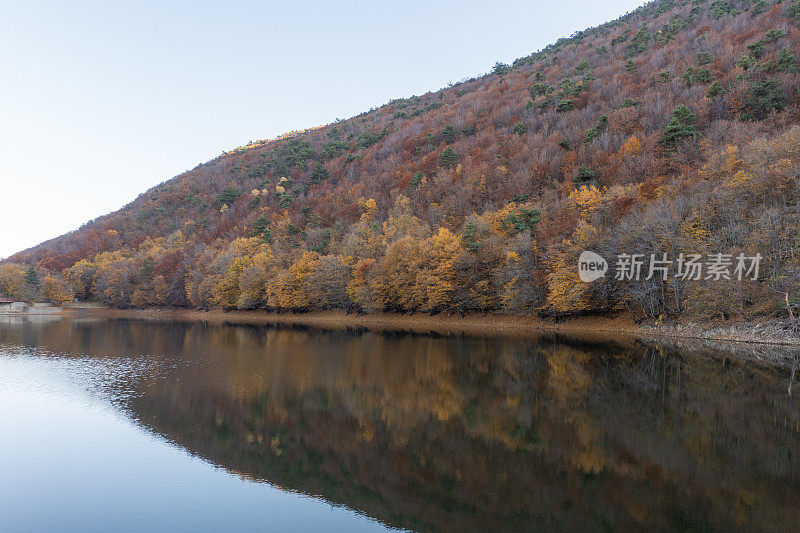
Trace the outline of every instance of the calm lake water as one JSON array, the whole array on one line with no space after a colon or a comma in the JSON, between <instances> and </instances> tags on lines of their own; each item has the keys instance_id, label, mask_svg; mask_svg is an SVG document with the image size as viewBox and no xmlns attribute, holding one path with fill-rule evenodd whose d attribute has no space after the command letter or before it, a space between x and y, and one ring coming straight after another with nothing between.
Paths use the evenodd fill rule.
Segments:
<instances>
[{"instance_id":1,"label":"calm lake water","mask_svg":"<svg viewBox=\"0 0 800 533\"><path fill-rule=\"evenodd\" d=\"M708 353L670 350L637 342L582 342L563 338L513 339L449 337L163 322L0 317L0 531L149 530L361 531L394 528L425 531L608 530L800 530L800 400L788 392L790 372Z\"/></svg>"}]
</instances>

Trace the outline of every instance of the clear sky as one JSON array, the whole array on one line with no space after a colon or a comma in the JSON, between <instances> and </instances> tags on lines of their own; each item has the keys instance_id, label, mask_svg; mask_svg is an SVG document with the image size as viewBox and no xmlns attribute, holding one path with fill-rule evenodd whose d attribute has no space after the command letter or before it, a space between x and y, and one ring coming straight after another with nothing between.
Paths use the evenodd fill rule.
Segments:
<instances>
[{"instance_id":1,"label":"clear sky","mask_svg":"<svg viewBox=\"0 0 800 533\"><path fill-rule=\"evenodd\" d=\"M477 1L405 1L183 2L147 2L0 0L0 258L71 230L96 217L121 207L146 189L252 139L271 138L286 131L320 125L351 116L396 98L420 94L490 70L495 61L511 62L571 33L615 18L643 3L637 0Z\"/></svg>"}]
</instances>

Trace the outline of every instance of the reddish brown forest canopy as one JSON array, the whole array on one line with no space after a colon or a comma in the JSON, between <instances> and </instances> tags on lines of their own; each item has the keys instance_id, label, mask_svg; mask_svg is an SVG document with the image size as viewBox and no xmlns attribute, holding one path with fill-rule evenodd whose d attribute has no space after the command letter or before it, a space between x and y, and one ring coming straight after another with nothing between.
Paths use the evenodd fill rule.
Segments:
<instances>
[{"instance_id":1,"label":"reddish brown forest canopy","mask_svg":"<svg viewBox=\"0 0 800 533\"><path fill-rule=\"evenodd\" d=\"M665 0L651 3L615 21L578 33L510 65L497 64L493 72L426 95L397 100L346 121L238 148L150 190L119 211L90 222L81 229L16 255L0 267L0 292L13 297L67 302L71 298L98 300L119 307L158 305L284 309L342 308L363 310L536 312L558 314L628 309L639 317L693 313L704 316L785 315L799 297L798 128L800 9L798 2ZM761 253L766 260L758 282L670 282L584 284L577 279L577 256L587 248L611 258L617 253Z\"/></svg>"}]
</instances>

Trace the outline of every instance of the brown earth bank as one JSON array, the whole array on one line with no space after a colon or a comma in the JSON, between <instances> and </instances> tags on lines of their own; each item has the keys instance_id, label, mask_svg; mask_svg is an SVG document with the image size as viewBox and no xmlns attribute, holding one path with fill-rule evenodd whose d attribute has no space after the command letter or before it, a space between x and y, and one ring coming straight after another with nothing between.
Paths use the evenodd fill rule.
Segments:
<instances>
[{"instance_id":1,"label":"brown earth bank","mask_svg":"<svg viewBox=\"0 0 800 533\"><path fill-rule=\"evenodd\" d=\"M663 322L636 323L626 312L610 316L584 316L555 321L532 316L521 316L490 314L439 314L435 315L383 313L358 314L341 311L317 311L305 313L279 313L259 311L206 311L166 308L143 309L74 309L71 314L79 316L95 316L152 320L184 320L239 324L301 326L325 329L366 329L376 331L452 335L487 336L539 336L543 334L561 334L576 337L602 339L607 337L665 341L677 343L705 344L722 342L739 345L737 352L750 345L769 345L791 347L800 346L800 337L791 334L782 322L769 320L734 323L685 323Z\"/></svg>"}]
</instances>

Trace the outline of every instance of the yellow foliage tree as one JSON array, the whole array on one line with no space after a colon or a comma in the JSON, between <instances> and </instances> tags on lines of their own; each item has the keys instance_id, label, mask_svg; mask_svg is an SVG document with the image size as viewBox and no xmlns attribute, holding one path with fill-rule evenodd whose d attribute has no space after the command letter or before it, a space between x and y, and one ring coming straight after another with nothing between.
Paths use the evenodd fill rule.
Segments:
<instances>
[{"instance_id":1,"label":"yellow foliage tree","mask_svg":"<svg viewBox=\"0 0 800 533\"><path fill-rule=\"evenodd\" d=\"M419 292L416 288L418 275L420 271L422 259L421 255L420 242L412 237L405 237L390 244L382 261L379 273L372 281L372 293L375 303L380 307L386 309L392 308L398 310L415 310L421 307L422 303Z\"/></svg>"},{"instance_id":2,"label":"yellow foliage tree","mask_svg":"<svg viewBox=\"0 0 800 533\"><path fill-rule=\"evenodd\" d=\"M363 210L363 212L360 219L364 222L370 222L374 220L377 215L377 203L373 198L367 199L362 198L358 201Z\"/></svg>"},{"instance_id":3,"label":"yellow foliage tree","mask_svg":"<svg viewBox=\"0 0 800 533\"><path fill-rule=\"evenodd\" d=\"M307 251L291 265L287 271L279 273L274 282L268 286L268 297L269 305L276 308L299 310L307 310L317 307L317 303L314 288L311 281L319 263L320 257L317 252Z\"/></svg>"},{"instance_id":4,"label":"yellow foliage tree","mask_svg":"<svg viewBox=\"0 0 800 533\"><path fill-rule=\"evenodd\" d=\"M46 275L42 281L42 297L49 302L58 305L63 305L71 302L74 298L72 294L72 289L64 280L61 276Z\"/></svg>"},{"instance_id":5,"label":"yellow foliage tree","mask_svg":"<svg viewBox=\"0 0 800 533\"><path fill-rule=\"evenodd\" d=\"M352 303L367 312L374 311L380 307L376 302L374 298L370 280L373 279L377 261L371 258L366 258L356 262L351 271L351 275L346 288L347 295Z\"/></svg>"},{"instance_id":6,"label":"yellow foliage tree","mask_svg":"<svg viewBox=\"0 0 800 533\"><path fill-rule=\"evenodd\" d=\"M439 311L445 309L451 301L452 293L456 285L456 276L454 268L454 261L462 251L460 239L446 228L440 228L437 234L422 242L422 248L423 262L417 277L416 291L418 300L421 304L421 309L425 311Z\"/></svg>"},{"instance_id":7,"label":"yellow foliage tree","mask_svg":"<svg viewBox=\"0 0 800 533\"><path fill-rule=\"evenodd\" d=\"M622 157L638 157L641 152L641 143L636 135L632 135L627 139L619 149L618 154Z\"/></svg>"},{"instance_id":8,"label":"yellow foliage tree","mask_svg":"<svg viewBox=\"0 0 800 533\"><path fill-rule=\"evenodd\" d=\"M548 294L546 300L546 306L548 310L557 314L574 313L585 311L591 308L591 301L589 295L590 284L581 281L578 275L578 257L582 251L591 249L597 241L599 235L597 229L584 220L580 220L572 238L555 247L548 262L550 273L547 277Z\"/></svg>"},{"instance_id":9,"label":"yellow foliage tree","mask_svg":"<svg viewBox=\"0 0 800 533\"><path fill-rule=\"evenodd\" d=\"M21 300L25 299L26 280L25 279L26 269L23 265L14 263L0 265L0 293L11 297L17 299Z\"/></svg>"},{"instance_id":10,"label":"yellow foliage tree","mask_svg":"<svg viewBox=\"0 0 800 533\"><path fill-rule=\"evenodd\" d=\"M679 230L680 247L682 252L689 253L701 253L706 250L710 243L711 234L708 228L708 223L697 210L692 210L690 214L681 222Z\"/></svg>"},{"instance_id":11,"label":"yellow foliage tree","mask_svg":"<svg viewBox=\"0 0 800 533\"><path fill-rule=\"evenodd\" d=\"M225 275L218 279L212 290L212 296L214 305L226 308L235 308L241 295L239 281L242 272L251 265L251 259L246 256L235 258L230 264Z\"/></svg>"},{"instance_id":12,"label":"yellow foliage tree","mask_svg":"<svg viewBox=\"0 0 800 533\"><path fill-rule=\"evenodd\" d=\"M154 305L163 306L167 304L167 299L169 288L165 279L161 274L154 277L152 285L152 298Z\"/></svg>"},{"instance_id":13,"label":"yellow foliage tree","mask_svg":"<svg viewBox=\"0 0 800 533\"><path fill-rule=\"evenodd\" d=\"M267 292L266 294L268 280L274 277L276 273L276 267L274 257L269 248L255 254L252 258L251 264L243 270L239 279L240 291L239 300L237 306L241 309L254 309L263 306L267 301Z\"/></svg>"},{"instance_id":14,"label":"yellow foliage tree","mask_svg":"<svg viewBox=\"0 0 800 533\"><path fill-rule=\"evenodd\" d=\"M129 258L124 256L121 251L101 253L94 259L98 266L95 274L92 292L101 297L104 302L115 307L127 307L130 303L132 292L132 264Z\"/></svg>"},{"instance_id":15,"label":"yellow foliage tree","mask_svg":"<svg viewBox=\"0 0 800 533\"><path fill-rule=\"evenodd\" d=\"M595 210L602 205L604 199L603 192L592 185L588 187L583 187L573 190L570 195L570 200L575 207L579 210L582 218L588 219Z\"/></svg>"},{"instance_id":16,"label":"yellow foliage tree","mask_svg":"<svg viewBox=\"0 0 800 533\"><path fill-rule=\"evenodd\" d=\"M68 283L72 286L75 297L80 300L88 300L93 296L91 291L95 274L97 269L97 265L83 258L71 267L64 270L63 274Z\"/></svg>"},{"instance_id":17,"label":"yellow foliage tree","mask_svg":"<svg viewBox=\"0 0 800 533\"><path fill-rule=\"evenodd\" d=\"M391 242L409 236L418 239L422 239L427 238L430 234L430 229L427 224L418 217L413 215L409 198L403 195L398 195L388 218L383 224L383 232L386 242Z\"/></svg>"}]
</instances>

